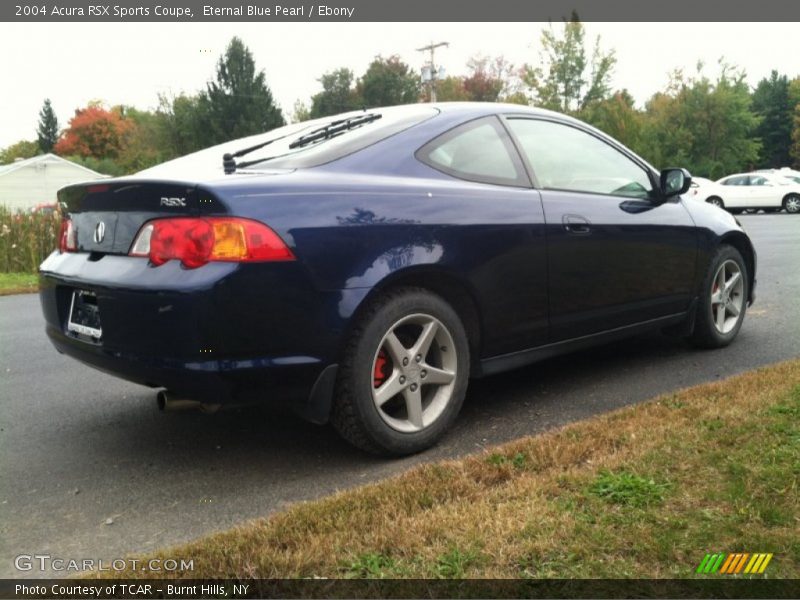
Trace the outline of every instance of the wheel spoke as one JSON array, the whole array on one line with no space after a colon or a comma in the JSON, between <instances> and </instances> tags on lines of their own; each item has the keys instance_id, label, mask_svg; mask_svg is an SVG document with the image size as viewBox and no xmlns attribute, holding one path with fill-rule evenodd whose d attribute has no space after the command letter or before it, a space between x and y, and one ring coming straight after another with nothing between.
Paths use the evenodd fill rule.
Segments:
<instances>
[{"instance_id":1,"label":"wheel spoke","mask_svg":"<svg viewBox=\"0 0 800 600\"><path fill-rule=\"evenodd\" d=\"M423 326L423 329L419 337L413 347L411 354L413 356L420 355L424 358L427 354L438 330L438 325L435 321L431 321Z\"/></svg>"},{"instance_id":2,"label":"wheel spoke","mask_svg":"<svg viewBox=\"0 0 800 600\"><path fill-rule=\"evenodd\" d=\"M417 390L412 391L410 386L403 391L403 395L405 400L408 417L409 422L417 429L423 429L422 401L421 390L418 386Z\"/></svg>"},{"instance_id":3,"label":"wheel spoke","mask_svg":"<svg viewBox=\"0 0 800 600\"><path fill-rule=\"evenodd\" d=\"M402 363L403 358L407 357L408 351L403 345L397 337L395 333L391 330L386 336L384 344L390 356L396 365Z\"/></svg>"},{"instance_id":4,"label":"wheel spoke","mask_svg":"<svg viewBox=\"0 0 800 600\"><path fill-rule=\"evenodd\" d=\"M379 387L373 391L374 398L376 403L379 407L384 405L388 401L402 391L404 387L404 385L400 383L400 374L399 370L395 369L389 378Z\"/></svg>"},{"instance_id":5,"label":"wheel spoke","mask_svg":"<svg viewBox=\"0 0 800 600\"><path fill-rule=\"evenodd\" d=\"M725 290L725 265L723 264L720 269L717 275L717 290Z\"/></svg>"},{"instance_id":6,"label":"wheel spoke","mask_svg":"<svg viewBox=\"0 0 800 600\"><path fill-rule=\"evenodd\" d=\"M451 383L455 377L455 373L427 365L423 368L427 371L426 377L423 381L424 384L446 385Z\"/></svg>"},{"instance_id":7,"label":"wheel spoke","mask_svg":"<svg viewBox=\"0 0 800 600\"><path fill-rule=\"evenodd\" d=\"M711 301L712 305L714 304L718 304L721 302L721 298L722 292L718 287L716 291L712 293L711 297Z\"/></svg>"},{"instance_id":8,"label":"wheel spoke","mask_svg":"<svg viewBox=\"0 0 800 600\"><path fill-rule=\"evenodd\" d=\"M716 319L716 323L717 327L720 332L724 332L724 328L726 312L725 304L720 303L717 308Z\"/></svg>"},{"instance_id":9,"label":"wheel spoke","mask_svg":"<svg viewBox=\"0 0 800 600\"><path fill-rule=\"evenodd\" d=\"M741 273L736 271L725 284L726 291L731 290L741 278Z\"/></svg>"},{"instance_id":10,"label":"wheel spoke","mask_svg":"<svg viewBox=\"0 0 800 600\"><path fill-rule=\"evenodd\" d=\"M734 301L731 301L727 306L727 310L734 316L738 316L740 312L740 310Z\"/></svg>"}]
</instances>

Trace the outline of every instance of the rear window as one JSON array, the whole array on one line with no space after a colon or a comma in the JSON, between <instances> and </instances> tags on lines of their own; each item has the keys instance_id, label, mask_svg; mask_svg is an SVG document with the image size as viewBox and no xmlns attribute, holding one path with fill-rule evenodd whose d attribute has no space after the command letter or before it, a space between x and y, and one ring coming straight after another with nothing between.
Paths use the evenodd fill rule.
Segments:
<instances>
[{"instance_id":1,"label":"rear window","mask_svg":"<svg viewBox=\"0 0 800 600\"><path fill-rule=\"evenodd\" d=\"M154 177L205 177L223 175L223 154L232 153L272 140L270 144L236 159L237 164L266 159L238 170L238 172L259 171L279 171L289 169L312 167L328 163L353 153L431 118L439 113L439 109L423 105L404 106L357 111L289 125L265 133L220 144L161 164L138 173L137 176ZM357 118L363 115L381 115L377 119L349 129L334 137L291 148L291 144L300 138L342 119Z\"/></svg>"},{"instance_id":2,"label":"rear window","mask_svg":"<svg viewBox=\"0 0 800 600\"><path fill-rule=\"evenodd\" d=\"M336 137L291 150L287 147L295 138L287 139L281 142L282 147L267 146L275 153L282 148L286 148L287 156L265 162L265 166L279 168L297 168L318 166L339 159L407 129L428 119L440 112L431 106L394 107L390 109L376 109L338 116L334 119L329 118L316 123L299 135L306 135L328 124L332 120L338 120L352 116L357 117L363 114L381 114L379 119L347 131Z\"/></svg>"},{"instance_id":3,"label":"rear window","mask_svg":"<svg viewBox=\"0 0 800 600\"><path fill-rule=\"evenodd\" d=\"M527 187L528 183L520 160L507 133L495 115L474 120L461 125L439 136L418 150L416 154L417 158L435 169L455 177L470 181L500 185Z\"/></svg>"}]
</instances>

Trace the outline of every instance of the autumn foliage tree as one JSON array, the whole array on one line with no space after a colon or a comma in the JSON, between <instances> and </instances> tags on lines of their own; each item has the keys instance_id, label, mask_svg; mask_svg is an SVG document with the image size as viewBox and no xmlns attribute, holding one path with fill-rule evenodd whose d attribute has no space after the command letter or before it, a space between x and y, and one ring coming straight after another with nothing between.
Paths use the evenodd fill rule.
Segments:
<instances>
[{"instance_id":1,"label":"autumn foliage tree","mask_svg":"<svg viewBox=\"0 0 800 600\"><path fill-rule=\"evenodd\" d=\"M124 148L126 137L133 125L131 121L125 119L120 108L108 110L99 102L92 102L85 108L77 109L61 139L56 143L54 150L58 155L103 158L117 158Z\"/></svg>"},{"instance_id":2,"label":"autumn foliage tree","mask_svg":"<svg viewBox=\"0 0 800 600\"><path fill-rule=\"evenodd\" d=\"M464 88L471 100L476 101L493 102L502 101L507 94L512 91L514 76L514 66L501 56L492 59L482 56L474 56L468 61L467 66L470 72L463 80Z\"/></svg>"}]
</instances>

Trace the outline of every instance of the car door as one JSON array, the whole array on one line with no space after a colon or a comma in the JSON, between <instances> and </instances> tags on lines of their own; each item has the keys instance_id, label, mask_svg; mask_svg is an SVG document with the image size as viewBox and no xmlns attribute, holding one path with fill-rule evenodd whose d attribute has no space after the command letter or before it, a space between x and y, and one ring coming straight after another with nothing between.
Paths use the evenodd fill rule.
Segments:
<instances>
[{"instance_id":1,"label":"car door","mask_svg":"<svg viewBox=\"0 0 800 600\"><path fill-rule=\"evenodd\" d=\"M778 192L773 184L766 177L758 175L751 175L749 178L749 199L748 208L755 208L779 205L780 201L776 199Z\"/></svg>"},{"instance_id":2,"label":"car door","mask_svg":"<svg viewBox=\"0 0 800 600\"><path fill-rule=\"evenodd\" d=\"M445 251L441 261L465 272L481 308L483 352L488 356L506 354L546 343L548 334L547 271L544 214L539 194L534 190L520 156L500 118L492 115L463 123L430 141L416 152L417 160L453 178L452 186L438 192L436 204L443 210L448 206L445 222L449 225L437 230L436 235Z\"/></svg>"},{"instance_id":3,"label":"car door","mask_svg":"<svg viewBox=\"0 0 800 600\"><path fill-rule=\"evenodd\" d=\"M549 284L550 340L556 342L661 318L687 311L691 299L697 251L696 231L690 215L679 198L658 202L654 178L645 164L616 145L577 124L548 119L508 115L505 120L530 168L536 186L540 192L545 214Z\"/></svg>"},{"instance_id":4,"label":"car door","mask_svg":"<svg viewBox=\"0 0 800 600\"><path fill-rule=\"evenodd\" d=\"M775 192L775 188L767 180L767 178L761 175L750 175L748 182L749 196L748 208L756 208L760 206L767 206L770 202L770 198Z\"/></svg>"}]
</instances>

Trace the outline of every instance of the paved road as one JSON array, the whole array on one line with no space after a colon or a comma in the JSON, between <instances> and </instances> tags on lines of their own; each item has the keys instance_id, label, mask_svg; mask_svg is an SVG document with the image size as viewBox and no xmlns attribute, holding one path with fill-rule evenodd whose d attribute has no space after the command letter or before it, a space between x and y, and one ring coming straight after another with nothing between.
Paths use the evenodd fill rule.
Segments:
<instances>
[{"instance_id":1,"label":"paved road","mask_svg":"<svg viewBox=\"0 0 800 600\"><path fill-rule=\"evenodd\" d=\"M800 355L800 217L778 214L741 217L759 252L758 301L750 311L736 344L713 352L690 350L683 341L656 334L557 359L473 383L458 423L441 445L417 457L391 461L375 459L350 448L329 429L251 408L209 416L197 413L162 414L157 411L152 390L113 379L56 353L46 340L36 295L0 297L0 577L27 576L14 570L13 557L21 553L44 553L66 558L115 558L185 541L282 508L287 504L389 476L420 462L461 455L494 444L650 398L659 393L715 379Z\"/></svg>"}]
</instances>

